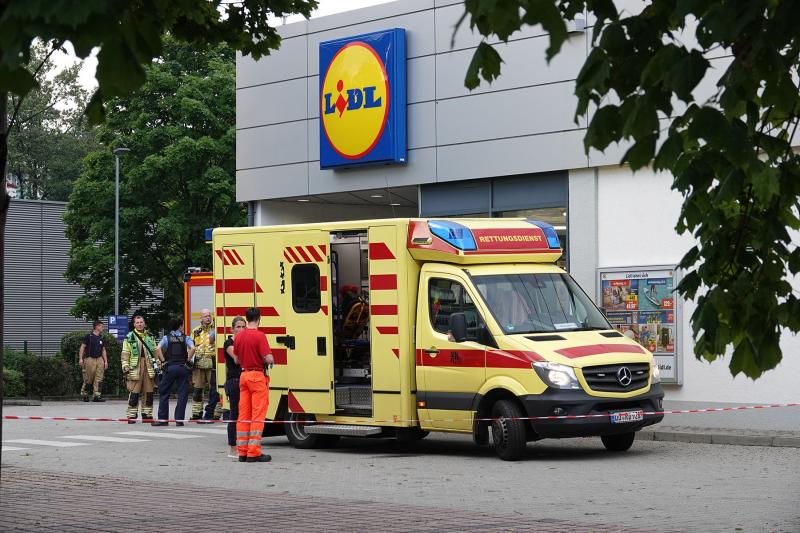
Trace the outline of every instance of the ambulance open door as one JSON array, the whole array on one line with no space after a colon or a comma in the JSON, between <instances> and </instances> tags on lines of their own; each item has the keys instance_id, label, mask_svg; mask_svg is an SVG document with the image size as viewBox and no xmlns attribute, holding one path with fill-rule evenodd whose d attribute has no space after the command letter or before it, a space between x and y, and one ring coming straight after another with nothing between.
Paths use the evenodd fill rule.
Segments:
<instances>
[{"instance_id":1,"label":"ambulance open door","mask_svg":"<svg viewBox=\"0 0 800 533\"><path fill-rule=\"evenodd\" d=\"M307 231L289 234L285 237L282 261L285 280L284 308L288 314L286 323L286 334L275 339L287 349L288 380L289 398L288 407L291 412L330 414L335 412L331 310L329 233L324 231Z\"/></svg>"}]
</instances>

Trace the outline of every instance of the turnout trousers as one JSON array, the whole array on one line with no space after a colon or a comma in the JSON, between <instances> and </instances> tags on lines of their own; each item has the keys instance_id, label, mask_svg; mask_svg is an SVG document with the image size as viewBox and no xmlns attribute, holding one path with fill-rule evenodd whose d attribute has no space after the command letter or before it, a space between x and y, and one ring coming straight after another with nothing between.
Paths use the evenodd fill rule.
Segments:
<instances>
[{"instance_id":1,"label":"turnout trousers","mask_svg":"<svg viewBox=\"0 0 800 533\"><path fill-rule=\"evenodd\" d=\"M261 442L265 418L268 406L269 394L269 378L261 371L253 370L251 371L243 371L240 377L239 420L237 425L238 456L257 457L261 455Z\"/></svg>"}]
</instances>

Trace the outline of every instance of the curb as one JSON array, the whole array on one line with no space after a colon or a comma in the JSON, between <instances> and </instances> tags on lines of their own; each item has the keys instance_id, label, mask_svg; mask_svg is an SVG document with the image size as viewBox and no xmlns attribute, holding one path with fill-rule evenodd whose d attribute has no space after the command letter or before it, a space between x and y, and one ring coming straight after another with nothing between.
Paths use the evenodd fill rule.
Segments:
<instances>
[{"instance_id":1,"label":"curb","mask_svg":"<svg viewBox=\"0 0 800 533\"><path fill-rule=\"evenodd\" d=\"M25 399L5 399L1 402L3 406L41 406L42 404L41 400Z\"/></svg>"},{"instance_id":2,"label":"curb","mask_svg":"<svg viewBox=\"0 0 800 533\"><path fill-rule=\"evenodd\" d=\"M656 430L652 431L642 430L637 434L637 440L690 443L747 446L789 447L800 448L800 436L779 436L748 434L736 434L705 432L671 431Z\"/></svg>"}]
</instances>

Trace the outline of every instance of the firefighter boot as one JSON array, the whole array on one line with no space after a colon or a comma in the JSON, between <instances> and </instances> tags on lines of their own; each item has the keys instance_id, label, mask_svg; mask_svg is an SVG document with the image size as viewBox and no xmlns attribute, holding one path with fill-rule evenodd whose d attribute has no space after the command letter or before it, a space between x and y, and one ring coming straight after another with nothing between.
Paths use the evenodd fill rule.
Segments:
<instances>
[{"instance_id":1,"label":"firefighter boot","mask_svg":"<svg viewBox=\"0 0 800 533\"><path fill-rule=\"evenodd\" d=\"M152 424L156 424L153 421L153 403L154 393L150 392L145 394L144 404L142 408L142 418L144 422L149 420Z\"/></svg>"},{"instance_id":2,"label":"firefighter boot","mask_svg":"<svg viewBox=\"0 0 800 533\"><path fill-rule=\"evenodd\" d=\"M105 400L101 395L101 390L102 382L99 382L96 390L94 391L92 401L95 402L105 402Z\"/></svg>"},{"instance_id":3,"label":"firefighter boot","mask_svg":"<svg viewBox=\"0 0 800 533\"><path fill-rule=\"evenodd\" d=\"M88 384L84 382L81 388L80 393L81 399L85 402L89 402L90 398L89 397L89 392L91 389L92 384Z\"/></svg>"},{"instance_id":4,"label":"firefighter boot","mask_svg":"<svg viewBox=\"0 0 800 533\"><path fill-rule=\"evenodd\" d=\"M199 388L194 388L193 391L192 401L193 399L192 408L192 420L198 420L202 418L203 406L203 389Z\"/></svg>"},{"instance_id":5,"label":"firefighter boot","mask_svg":"<svg viewBox=\"0 0 800 533\"><path fill-rule=\"evenodd\" d=\"M129 396L128 405L126 413L126 417L128 418L128 424L135 424L138 415L139 393L130 393Z\"/></svg>"}]
</instances>

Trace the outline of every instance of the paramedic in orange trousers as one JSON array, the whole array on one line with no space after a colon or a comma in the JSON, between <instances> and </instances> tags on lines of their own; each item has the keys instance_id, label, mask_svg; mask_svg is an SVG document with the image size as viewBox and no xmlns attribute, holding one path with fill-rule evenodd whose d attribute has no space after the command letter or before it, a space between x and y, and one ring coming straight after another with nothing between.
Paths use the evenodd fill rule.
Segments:
<instances>
[{"instance_id":1,"label":"paramedic in orange trousers","mask_svg":"<svg viewBox=\"0 0 800 533\"><path fill-rule=\"evenodd\" d=\"M258 330L260 319L260 310L251 306L245 313L247 324L246 328L238 333L234 340L234 352L237 356L242 370L240 378L239 419L237 423L237 436L239 462L269 462L272 456L261 453L261 442L265 418L268 406L269 378L265 372L265 365L275 364L265 335Z\"/></svg>"}]
</instances>

